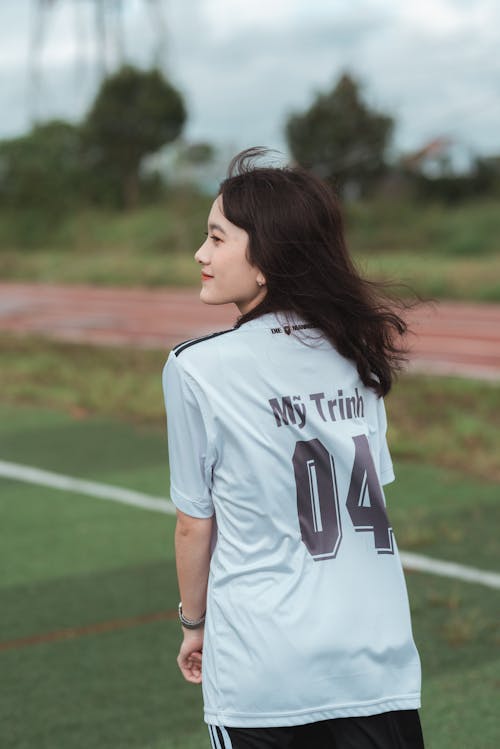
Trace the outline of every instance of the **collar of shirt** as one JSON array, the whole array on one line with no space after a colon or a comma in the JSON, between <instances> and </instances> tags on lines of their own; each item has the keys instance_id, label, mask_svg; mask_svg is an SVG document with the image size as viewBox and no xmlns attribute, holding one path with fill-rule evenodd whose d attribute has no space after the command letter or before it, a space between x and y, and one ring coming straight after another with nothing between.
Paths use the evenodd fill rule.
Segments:
<instances>
[{"instance_id":1,"label":"collar of shirt","mask_svg":"<svg viewBox=\"0 0 500 749\"><path fill-rule=\"evenodd\" d=\"M240 327L245 329L254 328L274 328L297 325L307 324L307 321L296 313L291 311L279 311L266 313L256 318L242 324Z\"/></svg>"}]
</instances>

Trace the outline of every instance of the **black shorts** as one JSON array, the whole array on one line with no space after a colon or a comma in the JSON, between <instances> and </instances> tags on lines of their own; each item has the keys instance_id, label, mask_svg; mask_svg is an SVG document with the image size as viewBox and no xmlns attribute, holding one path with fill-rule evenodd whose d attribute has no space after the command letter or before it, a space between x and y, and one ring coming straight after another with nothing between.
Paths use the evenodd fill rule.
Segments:
<instances>
[{"instance_id":1,"label":"black shorts","mask_svg":"<svg viewBox=\"0 0 500 749\"><path fill-rule=\"evenodd\" d=\"M287 727L259 728L239 728L208 726L212 749L424 749L424 744L418 710L400 710L362 717L339 718L302 725Z\"/></svg>"}]
</instances>

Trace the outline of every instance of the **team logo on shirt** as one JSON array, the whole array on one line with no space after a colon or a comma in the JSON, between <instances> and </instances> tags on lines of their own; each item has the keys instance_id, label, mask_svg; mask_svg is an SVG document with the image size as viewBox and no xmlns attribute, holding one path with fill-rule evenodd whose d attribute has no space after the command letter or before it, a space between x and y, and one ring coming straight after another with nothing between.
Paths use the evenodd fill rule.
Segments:
<instances>
[{"instance_id":1,"label":"team logo on shirt","mask_svg":"<svg viewBox=\"0 0 500 749\"><path fill-rule=\"evenodd\" d=\"M295 331L315 328L315 326L311 324L305 323L299 323L301 324L285 325L282 327L274 327L269 329L273 335L282 333L283 331L286 335L290 335L292 331Z\"/></svg>"}]
</instances>

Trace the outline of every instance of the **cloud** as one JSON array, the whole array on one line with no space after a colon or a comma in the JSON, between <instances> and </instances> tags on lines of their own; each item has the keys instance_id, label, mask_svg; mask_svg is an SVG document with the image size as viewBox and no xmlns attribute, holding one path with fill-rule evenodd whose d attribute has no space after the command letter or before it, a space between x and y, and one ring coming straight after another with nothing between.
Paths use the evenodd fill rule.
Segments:
<instances>
[{"instance_id":1,"label":"cloud","mask_svg":"<svg viewBox=\"0 0 500 749\"><path fill-rule=\"evenodd\" d=\"M283 147L283 125L288 113L309 103L313 90L332 86L336 76L343 68L346 55L359 48L365 38L377 31L386 20L379 14L362 13L327 14L327 18L322 17L317 8L306 18L299 19L285 14L276 26L266 26L260 17L244 25L238 24L231 34L226 33L214 42L210 26L196 44L177 49L174 71L186 90L191 90L194 109L190 127L193 134L212 133L212 138L223 141L229 138L241 145L260 142L279 147Z\"/></svg>"},{"instance_id":2,"label":"cloud","mask_svg":"<svg viewBox=\"0 0 500 749\"><path fill-rule=\"evenodd\" d=\"M472 15L467 23L456 24L446 35L435 36L408 26L399 26L388 31L383 41L372 38L363 48L363 53L358 62L359 68L366 76L372 89L381 103L396 114L398 122L398 138L402 147L412 147L437 135L449 135L482 151L500 151L500 139L494 122L500 119L500 102L497 94L500 69L500 62L495 52L500 42L499 23L487 30L480 15L473 22Z\"/></svg>"},{"instance_id":3,"label":"cloud","mask_svg":"<svg viewBox=\"0 0 500 749\"><path fill-rule=\"evenodd\" d=\"M348 69L364 83L365 94L373 105L397 117L396 146L401 149L417 148L428 138L447 133L483 152L500 151L498 131L500 103L497 91L500 71L500 6L493 0L422 0L417 4L386 0L358 0L351 4L319 0L255 0L251 3L237 3L233 0L169 0L165 2L166 72L185 95L190 113L187 136L218 142L231 142L237 147L258 143L280 148L284 146L283 126L288 114L308 106L315 93L330 88L343 70ZM59 0L59 9L51 27L51 43L42 58L41 90L44 94L44 114L78 118L85 112L96 89L98 70L90 5ZM4 0L0 5L0 104L3 113L0 136L18 132L29 125L27 61L30 25L29 0ZM161 19L155 19L145 11L150 4L140 0L126 0L124 22L128 55L138 64L148 66L161 46ZM86 19L77 38L75 31L75 5Z\"/></svg>"}]
</instances>

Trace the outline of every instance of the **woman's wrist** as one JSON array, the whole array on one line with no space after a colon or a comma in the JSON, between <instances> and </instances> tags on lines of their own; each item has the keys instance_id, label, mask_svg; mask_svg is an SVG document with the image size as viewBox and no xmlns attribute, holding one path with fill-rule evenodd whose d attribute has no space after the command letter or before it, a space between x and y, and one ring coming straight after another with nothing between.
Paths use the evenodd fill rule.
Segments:
<instances>
[{"instance_id":1,"label":"woman's wrist","mask_svg":"<svg viewBox=\"0 0 500 749\"><path fill-rule=\"evenodd\" d=\"M178 608L179 618L182 625L184 629L190 630L194 630L199 629L203 627L205 622L205 612L200 616L196 618L192 618L185 616L183 611L182 602L179 602Z\"/></svg>"}]
</instances>

